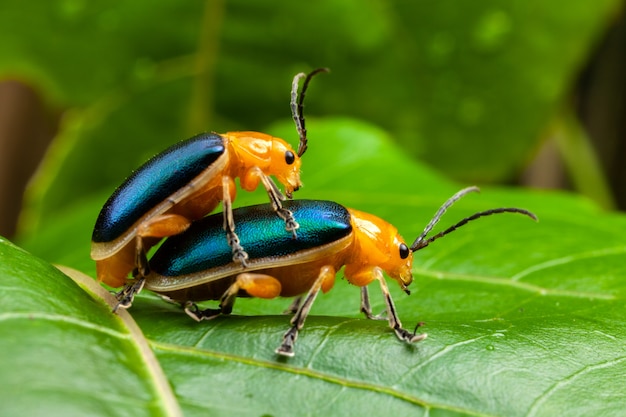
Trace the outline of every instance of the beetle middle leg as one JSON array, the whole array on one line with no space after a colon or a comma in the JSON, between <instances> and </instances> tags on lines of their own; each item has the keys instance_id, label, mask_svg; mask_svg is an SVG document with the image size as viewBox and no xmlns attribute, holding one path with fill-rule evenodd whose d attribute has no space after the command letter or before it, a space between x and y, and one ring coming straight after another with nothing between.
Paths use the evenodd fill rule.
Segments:
<instances>
[{"instance_id":1,"label":"beetle middle leg","mask_svg":"<svg viewBox=\"0 0 626 417\"><path fill-rule=\"evenodd\" d=\"M282 344L277 348L275 352L280 355L290 357L294 356L294 348L298 333L302 328L314 301L320 290L325 292L332 288L335 279L336 271L332 266L323 266L318 277L304 299L298 310L291 320L291 328L284 334Z\"/></svg>"},{"instance_id":2,"label":"beetle middle leg","mask_svg":"<svg viewBox=\"0 0 626 417\"><path fill-rule=\"evenodd\" d=\"M231 248L233 261L239 263L246 268L247 264L247 261L249 257L247 253L241 245L240 240L235 231L235 225L232 208L231 191L234 195L235 186L234 181L229 176L224 176L222 179L223 199L222 197L224 222L223 227L225 231L229 247Z\"/></svg>"},{"instance_id":3,"label":"beetle middle leg","mask_svg":"<svg viewBox=\"0 0 626 417\"><path fill-rule=\"evenodd\" d=\"M386 320L386 310L377 315L373 315L370 302L369 294L367 286L361 286L361 302L360 311L365 315L367 319L376 320Z\"/></svg>"}]
</instances>

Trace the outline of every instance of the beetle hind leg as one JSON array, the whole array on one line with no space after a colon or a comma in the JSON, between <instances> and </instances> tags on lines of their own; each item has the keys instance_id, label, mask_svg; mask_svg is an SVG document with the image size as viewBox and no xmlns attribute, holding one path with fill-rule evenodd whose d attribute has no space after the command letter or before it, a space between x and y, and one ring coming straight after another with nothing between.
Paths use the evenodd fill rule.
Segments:
<instances>
[{"instance_id":1,"label":"beetle hind leg","mask_svg":"<svg viewBox=\"0 0 626 417\"><path fill-rule=\"evenodd\" d=\"M268 299L279 297L282 287L280 283L276 278L265 274L245 273L241 273L229 287L221 297L218 309L208 309L202 310L194 303L188 300L184 305L185 312L192 318L197 321L212 319L220 315L227 315L231 313L236 298L241 290L246 291L250 296Z\"/></svg>"},{"instance_id":2,"label":"beetle hind leg","mask_svg":"<svg viewBox=\"0 0 626 417\"><path fill-rule=\"evenodd\" d=\"M205 309L203 310L198 307L197 304L191 301L184 302L184 310L187 315L196 321L199 322L203 320L209 320L217 317L222 314L221 308L217 309Z\"/></svg>"},{"instance_id":3,"label":"beetle hind leg","mask_svg":"<svg viewBox=\"0 0 626 417\"><path fill-rule=\"evenodd\" d=\"M133 276L137 276L144 277L148 275L150 271L148 262L144 243L142 237L138 235L136 238L135 266L135 268L132 272Z\"/></svg>"}]
</instances>

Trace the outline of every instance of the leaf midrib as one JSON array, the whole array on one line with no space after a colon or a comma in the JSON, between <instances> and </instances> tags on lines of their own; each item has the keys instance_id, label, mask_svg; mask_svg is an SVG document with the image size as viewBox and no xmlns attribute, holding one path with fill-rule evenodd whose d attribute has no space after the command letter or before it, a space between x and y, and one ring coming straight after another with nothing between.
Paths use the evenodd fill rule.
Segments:
<instances>
[{"instance_id":1,"label":"leaf midrib","mask_svg":"<svg viewBox=\"0 0 626 417\"><path fill-rule=\"evenodd\" d=\"M277 362L273 362L201 348L193 347L187 347L160 342L150 341L151 346L155 352L172 353L196 358L202 357L224 361L236 362L241 364L286 372L296 375L303 376L349 388L364 390L382 394L428 409L437 409L446 410L478 417L496 417L491 415L476 411L444 404L432 403L396 389L376 384L344 378L336 375L308 368L294 366Z\"/></svg>"}]
</instances>

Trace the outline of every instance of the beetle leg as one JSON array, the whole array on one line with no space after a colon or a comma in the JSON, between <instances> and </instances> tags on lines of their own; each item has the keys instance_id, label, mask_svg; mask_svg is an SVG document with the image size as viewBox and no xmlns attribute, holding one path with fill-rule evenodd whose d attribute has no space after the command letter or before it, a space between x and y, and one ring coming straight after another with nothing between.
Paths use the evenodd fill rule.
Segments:
<instances>
[{"instance_id":1,"label":"beetle leg","mask_svg":"<svg viewBox=\"0 0 626 417\"><path fill-rule=\"evenodd\" d=\"M166 214L154 217L140 224L137 230L136 241L135 264L135 269L132 276L147 276L150 271L146 253L152 245L162 238L179 234L185 231L190 226L191 221L183 216L175 214ZM155 238L153 243L146 243L145 239Z\"/></svg>"},{"instance_id":2,"label":"beetle leg","mask_svg":"<svg viewBox=\"0 0 626 417\"><path fill-rule=\"evenodd\" d=\"M232 205L230 189L235 186L232 180L229 176L225 176L222 178L223 198L222 202L223 206L223 210L224 222L223 227L226 233L228 244L231 249L233 262L239 262L243 267L247 267L247 261L249 257L247 253L241 245L239 238L235 232L235 224L232 209Z\"/></svg>"},{"instance_id":3,"label":"beetle leg","mask_svg":"<svg viewBox=\"0 0 626 417\"><path fill-rule=\"evenodd\" d=\"M373 315L370 302L368 289L366 285L361 288L361 304L360 311L365 314L367 319L376 320L386 320L386 309L378 315Z\"/></svg>"},{"instance_id":4,"label":"beetle leg","mask_svg":"<svg viewBox=\"0 0 626 417\"><path fill-rule=\"evenodd\" d=\"M242 273L237 276L235 281L222 296L220 300L220 308L223 314L231 314L235 299L241 290L246 291L250 296L259 298L270 299L278 297L282 289L280 282L275 278L269 275L253 273Z\"/></svg>"},{"instance_id":5,"label":"beetle leg","mask_svg":"<svg viewBox=\"0 0 626 417\"><path fill-rule=\"evenodd\" d=\"M294 356L294 346L298 335L298 331L302 328L314 301L320 290L329 286L328 282L334 282L336 271L332 266L323 266L318 277L304 299L298 310L291 320L291 328L284 334L282 344L275 351L277 354L290 357Z\"/></svg>"},{"instance_id":6,"label":"beetle leg","mask_svg":"<svg viewBox=\"0 0 626 417\"><path fill-rule=\"evenodd\" d=\"M143 238L137 234L136 238L136 242L135 263L136 266L133 272L133 276L138 276L144 277L148 275L150 271L146 253L145 248L143 242Z\"/></svg>"},{"instance_id":7,"label":"beetle leg","mask_svg":"<svg viewBox=\"0 0 626 417\"><path fill-rule=\"evenodd\" d=\"M260 177L269 197L273 208L281 219L285 220L285 230L292 233L294 239L297 238L296 230L299 228L299 225L293 216L293 214L290 210L283 208L281 201L285 200L284 196L270 177L261 172L257 173Z\"/></svg>"},{"instance_id":8,"label":"beetle leg","mask_svg":"<svg viewBox=\"0 0 626 417\"><path fill-rule=\"evenodd\" d=\"M389 325L394 331L397 337L401 340L410 343L418 342L426 338L427 334L420 334L412 333L403 328L401 323L397 315L395 307L386 283L384 277L382 270L376 266L373 271L375 278L379 281L387 308L387 313Z\"/></svg>"},{"instance_id":9,"label":"beetle leg","mask_svg":"<svg viewBox=\"0 0 626 417\"><path fill-rule=\"evenodd\" d=\"M255 297L269 299L279 297L282 287L279 281L275 278L269 275L252 273L241 273L229 287L221 297L218 309L212 309L200 310L195 303L189 301L185 303L185 312L196 321L214 318L222 314L227 315L231 313L237 296L241 290L246 291L250 296Z\"/></svg>"},{"instance_id":10,"label":"beetle leg","mask_svg":"<svg viewBox=\"0 0 626 417\"><path fill-rule=\"evenodd\" d=\"M217 317L222 314L221 309L208 309L200 310L197 304L191 301L184 302L184 310L187 315L196 321L199 322L203 320L209 320Z\"/></svg>"},{"instance_id":11,"label":"beetle leg","mask_svg":"<svg viewBox=\"0 0 626 417\"><path fill-rule=\"evenodd\" d=\"M295 314L299 308L302 301L302 296L297 296L292 302L287 309L283 311L283 314Z\"/></svg>"},{"instance_id":12,"label":"beetle leg","mask_svg":"<svg viewBox=\"0 0 626 417\"><path fill-rule=\"evenodd\" d=\"M145 278L142 276L133 281L126 284L122 290L115 294L115 298L119 301L113 309L114 314L120 308L126 309L131 306L135 296L137 294L142 290L145 283Z\"/></svg>"}]
</instances>

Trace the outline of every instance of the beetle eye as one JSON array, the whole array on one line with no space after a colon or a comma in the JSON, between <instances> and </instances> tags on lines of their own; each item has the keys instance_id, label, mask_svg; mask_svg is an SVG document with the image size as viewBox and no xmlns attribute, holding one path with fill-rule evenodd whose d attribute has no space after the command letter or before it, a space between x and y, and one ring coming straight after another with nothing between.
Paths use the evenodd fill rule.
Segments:
<instances>
[{"instance_id":1,"label":"beetle eye","mask_svg":"<svg viewBox=\"0 0 626 417\"><path fill-rule=\"evenodd\" d=\"M294 153L290 151L286 151L285 154L285 160L288 165L290 165L294 163L295 161L295 157Z\"/></svg>"},{"instance_id":2,"label":"beetle eye","mask_svg":"<svg viewBox=\"0 0 626 417\"><path fill-rule=\"evenodd\" d=\"M399 254L401 259L405 259L409 256L410 252L410 251L406 244L402 243L399 246Z\"/></svg>"}]
</instances>

